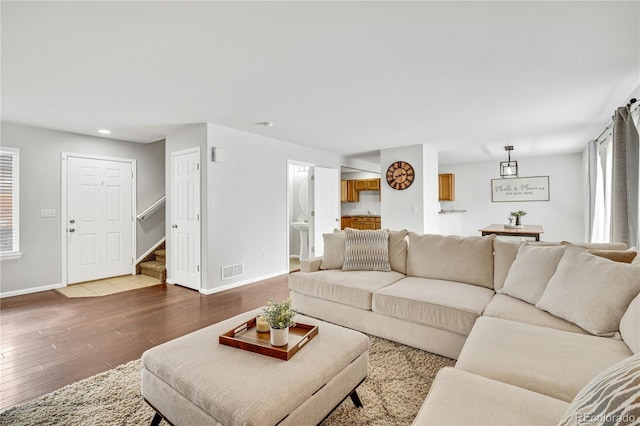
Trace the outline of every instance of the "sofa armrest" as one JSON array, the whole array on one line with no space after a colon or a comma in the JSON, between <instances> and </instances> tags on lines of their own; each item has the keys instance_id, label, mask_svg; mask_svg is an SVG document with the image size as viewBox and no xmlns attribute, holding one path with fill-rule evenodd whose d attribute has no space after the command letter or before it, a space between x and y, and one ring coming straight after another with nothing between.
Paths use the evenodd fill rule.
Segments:
<instances>
[{"instance_id":1,"label":"sofa armrest","mask_svg":"<svg viewBox=\"0 0 640 426\"><path fill-rule=\"evenodd\" d=\"M300 262L300 271L303 272L315 272L320 270L320 266L322 261L322 257L316 257L312 258L302 259Z\"/></svg>"}]
</instances>

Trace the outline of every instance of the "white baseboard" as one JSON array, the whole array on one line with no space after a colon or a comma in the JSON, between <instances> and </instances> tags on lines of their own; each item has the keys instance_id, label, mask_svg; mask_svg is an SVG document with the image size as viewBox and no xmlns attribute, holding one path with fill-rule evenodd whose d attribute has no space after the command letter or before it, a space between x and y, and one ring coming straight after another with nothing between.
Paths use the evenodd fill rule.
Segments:
<instances>
[{"instance_id":1,"label":"white baseboard","mask_svg":"<svg viewBox=\"0 0 640 426\"><path fill-rule=\"evenodd\" d=\"M6 292L0 292L0 298L2 298L22 295L51 290L65 287L65 285L60 283L56 284L53 284L45 286L37 287Z\"/></svg>"},{"instance_id":2,"label":"white baseboard","mask_svg":"<svg viewBox=\"0 0 640 426\"><path fill-rule=\"evenodd\" d=\"M148 250L143 254L136 260L136 265L141 262L144 258L151 254L152 252L156 250L156 246L157 247L166 240L166 236L164 237L156 243Z\"/></svg>"},{"instance_id":3,"label":"white baseboard","mask_svg":"<svg viewBox=\"0 0 640 426\"><path fill-rule=\"evenodd\" d=\"M207 295L209 295L231 289L258 282L264 280L272 278L283 275L289 275L289 270L285 270L279 272L252 278L234 283L218 287L211 289L200 289L200 293Z\"/></svg>"}]
</instances>

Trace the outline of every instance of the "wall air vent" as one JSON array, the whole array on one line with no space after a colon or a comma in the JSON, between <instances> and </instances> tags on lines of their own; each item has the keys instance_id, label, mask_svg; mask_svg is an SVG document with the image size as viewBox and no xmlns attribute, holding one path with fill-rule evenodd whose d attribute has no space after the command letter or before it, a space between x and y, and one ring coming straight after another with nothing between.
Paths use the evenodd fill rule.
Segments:
<instances>
[{"instance_id":1,"label":"wall air vent","mask_svg":"<svg viewBox=\"0 0 640 426\"><path fill-rule=\"evenodd\" d=\"M239 264L224 266L221 269L221 279L224 280L244 275L244 264L241 263Z\"/></svg>"}]
</instances>

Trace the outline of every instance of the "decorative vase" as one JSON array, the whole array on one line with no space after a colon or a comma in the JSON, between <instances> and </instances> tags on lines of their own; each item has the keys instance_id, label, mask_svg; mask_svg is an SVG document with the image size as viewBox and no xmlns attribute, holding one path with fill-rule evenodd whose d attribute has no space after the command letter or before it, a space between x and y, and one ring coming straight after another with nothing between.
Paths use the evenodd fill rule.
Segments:
<instances>
[{"instance_id":1,"label":"decorative vase","mask_svg":"<svg viewBox=\"0 0 640 426\"><path fill-rule=\"evenodd\" d=\"M517 215L515 225L517 226L521 226L521 218L522 217L518 216Z\"/></svg>"},{"instance_id":2,"label":"decorative vase","mask_svg":"<svg viewBox=\"0 0 640 426\"><path fill-rule=\"evenodd\" d=\"M270 328L270 342L272 346L284 346L288 344L289 328L280 329Z\"/></svg>"}]
</instances>

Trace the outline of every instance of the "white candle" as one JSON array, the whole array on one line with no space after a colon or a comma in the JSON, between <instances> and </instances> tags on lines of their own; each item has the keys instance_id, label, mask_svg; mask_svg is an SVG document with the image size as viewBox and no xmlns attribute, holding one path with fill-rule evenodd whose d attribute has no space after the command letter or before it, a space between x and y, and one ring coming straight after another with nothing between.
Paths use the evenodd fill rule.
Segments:
<instances>
[{"instance_id":1,"label":"white candle","mask_svg":"<svg viewBox=\"0 0 640 426\"><path fill-rule=\"evenodd\" d=\"M258 332L268 332L270 329L269 325L265 318L262 316L257 316L256 319L256 328Z\"/></svg>"}]
</instances>

